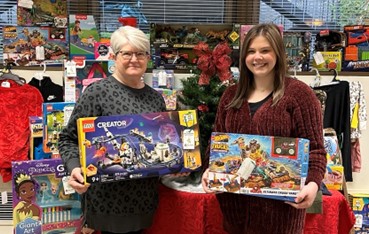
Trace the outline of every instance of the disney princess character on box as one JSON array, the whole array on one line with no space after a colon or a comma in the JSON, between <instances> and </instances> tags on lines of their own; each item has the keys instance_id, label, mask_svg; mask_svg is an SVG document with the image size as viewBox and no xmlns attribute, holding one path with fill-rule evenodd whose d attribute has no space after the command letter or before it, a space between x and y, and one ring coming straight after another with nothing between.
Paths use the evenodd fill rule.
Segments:
<instances>
[{"instance_id":1,"label":"disney princess character on box","mask_svg":"<svg viewBox=\"0 0 369 234\"><path fill-rule=\"evenodd\" d=\"M36 199L36 182L32 179L30 175L23 173L19 173L14 176L14 182L15 190L17 197L13 199L18 199L19 201L13 210L13 225L15 226L19 223L29 218L39 221L41 212L40 207L34 203Z\"/></svg>"}]
</instances>

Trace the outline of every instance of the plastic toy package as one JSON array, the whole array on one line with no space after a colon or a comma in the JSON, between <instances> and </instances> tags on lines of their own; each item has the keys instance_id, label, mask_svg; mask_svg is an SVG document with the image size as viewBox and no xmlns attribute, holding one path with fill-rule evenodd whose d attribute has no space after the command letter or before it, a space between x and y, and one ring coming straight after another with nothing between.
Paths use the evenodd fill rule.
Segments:
<instances>
[{"instance_id":1,"label":"plastic toy package","mask_svg":"<svg viewBox=\"0 0 369 234\"><path fill-rule=\"evenodd\" d=\"M62 233L75 233L76 228L80 226L81 206L79 195L70 187L67 184L68 177L63 165L61 159L47 159L45 160L39 160L12 162L12 169L13 179L12 183L13 191L13 224L15 234L26 234L28 233L37 234Z\"/></svg>"},{"instance_id":2,"label":"plastic toy package","mask_svg":"<svg viewBox=\"0 0 369 234\"><path fill-rule=\"evenodd\" d=\"M189 172L200 169L201 163L199 140L199 129L198 125L197 114L195 110L185 110L181 111L176 111L152 113L138 115L107 116L82 118L77 120L80 155L82 168L86 183L110 182L114 181L157 176L174 173Z\"/></svg>"},{"instance_id":3,"label":"plastic toy package","mask_svg":"<svg viewBox=\"0 0 369 234\"><path fill-rule=\"evenodd\" d=\"M209 169L209 186L211 190L251 195L280 200L293 201L297 194L304 186L308 170L309 150L309 140L298 138L290 138L254 135L212 132L211 143Z\"/></svg>"}]
</instances>

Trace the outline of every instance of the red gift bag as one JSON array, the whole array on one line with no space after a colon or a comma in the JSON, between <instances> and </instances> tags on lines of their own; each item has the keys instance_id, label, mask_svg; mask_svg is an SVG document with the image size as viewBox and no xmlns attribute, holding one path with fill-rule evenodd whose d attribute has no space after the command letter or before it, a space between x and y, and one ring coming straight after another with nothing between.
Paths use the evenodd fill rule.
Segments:
<instances>
[{"instance_id":1,"label":"red gift bag","mask_svg":"<svg viewBox=\"0 0 369 234\"><path fill-rule=\"evenodd\" d=\"M107 77L104 71L104 70L100 64L98 63L94 63L91 67L86 78L82 80L82 87L83 85L82 92L88 87L86 86L88 86L93 83L104 78L108 78ZM94 76L95 75L96 72L99 72L100 76L103 76L98 78Z\"/></svg>"}]
</instances>

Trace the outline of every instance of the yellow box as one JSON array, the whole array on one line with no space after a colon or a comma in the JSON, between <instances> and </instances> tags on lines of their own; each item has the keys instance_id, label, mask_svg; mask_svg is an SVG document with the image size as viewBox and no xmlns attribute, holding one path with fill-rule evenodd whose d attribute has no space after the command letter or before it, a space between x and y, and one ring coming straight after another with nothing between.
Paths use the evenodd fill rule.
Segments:
<instances>
[{"instance_id":1,"label":"yellow box","mask_svg":"<svg viewBox=\"0 0 369 234\"><path fill-rule=\"evenodd\" d=\"M334 69L337 71L341 71L342 63L342 53L339 51L332 51L328 52L318 52L316 53L321 53L322 57L323 55L324 63L318 65L315 60L314 58L313 62L313 67L317 68L320 71L329 71L330 69Z\"/></svg>"},{"instance_id":2,"label":"yellow box","mask_svg":"<svg viewBox=\"0 0 369 234\"><path fill-rule=\"evenodd\" d=\"M343 166L339 165L327 165L327 169L323 181L328 189L339 190L343 189L342 188L344 172L344 170Z\"/></svg>"}]
</instances>

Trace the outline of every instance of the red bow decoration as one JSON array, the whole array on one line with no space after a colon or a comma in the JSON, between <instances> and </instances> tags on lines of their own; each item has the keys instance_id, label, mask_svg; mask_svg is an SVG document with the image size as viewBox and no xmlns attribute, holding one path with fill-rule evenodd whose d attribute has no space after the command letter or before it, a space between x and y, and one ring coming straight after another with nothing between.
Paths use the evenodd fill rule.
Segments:
<instances>
[{"instance_id":1,"label":"red bow decoration","mask_svg":"<svg viewBox=\"0 0 369 234\"><path fill-rule=\"evenodd\" d=\"M213 51L210 50L209 45L204 42L201 42L195 46L194 49L195 54L199 57L197 63L197 67L202 71L198 83L200 85L209 85L211 77L217 74L219 78L222 83L226 81L231 79L232 76L229 70L232 60L229 55L232 51L226 42L221 42L215 47Z\"/></svg>"}]
</instances>

